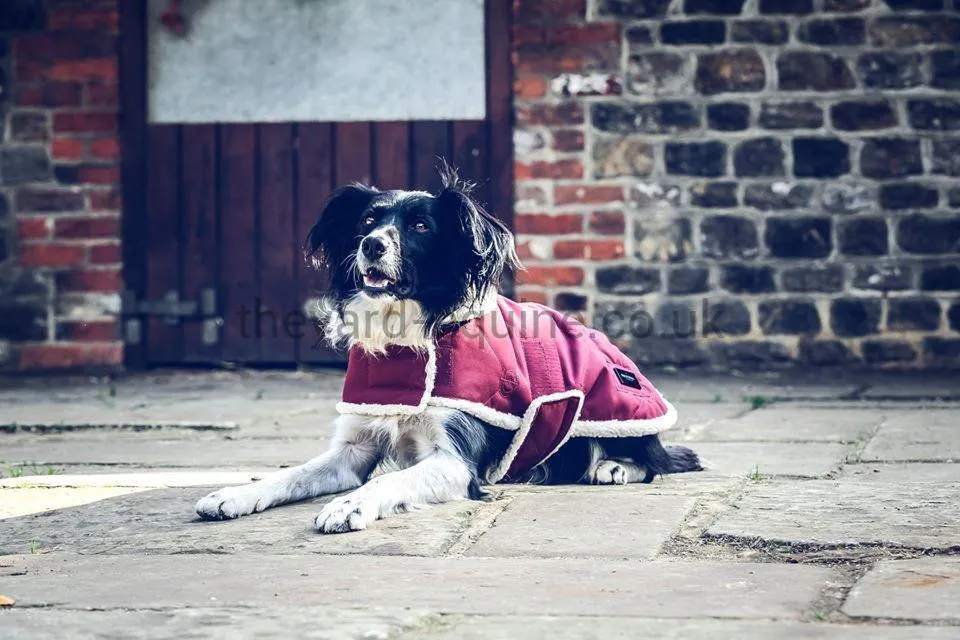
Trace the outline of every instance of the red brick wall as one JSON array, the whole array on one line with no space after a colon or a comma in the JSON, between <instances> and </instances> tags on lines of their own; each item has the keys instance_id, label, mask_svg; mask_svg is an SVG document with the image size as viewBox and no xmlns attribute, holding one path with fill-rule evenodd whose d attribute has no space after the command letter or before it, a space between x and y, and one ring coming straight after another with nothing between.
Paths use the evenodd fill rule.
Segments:
<instances>
[{"instance_id":1,"label":"red brick wall","mask_svg":"<svg viewBox=\"0 0 960 640\"><path fill-rule=\"evenodd\" d=\"M624 191L622 186L596 183L585 172L585 113L581 101L557 100L548 83L561 74L616 66L620 56L621 25L613 23L586 23L587 0L521 0L515 4L514 46L516 141L516 227L519 255L528 267L517 277L517 294L522 299L555 305L566 311L587 311L590 262L624 259Z\"/></svg>"},{"instance_id":2,"label":"red brick wall","mask_svg":"<svg viewBox=\"0 0 960 640\"><path fill-rule=\"evenodd\" d=\"M0 69L6 81L1 98L6 134L0 143L0 194L16 226L16 240L8 250L7 278L44 287L42 292L0 294L0 303L33 310L22 315L34 326L9 330L4 368L26 370L89 366L115 367L122 363L123 351L119 336L119 295L122 290L120 212L120 150L118 128L118 25L117 0L45 0L4 0L12 5L0 10L0 52L7 50Z\"/></svg>"}]
</instances>

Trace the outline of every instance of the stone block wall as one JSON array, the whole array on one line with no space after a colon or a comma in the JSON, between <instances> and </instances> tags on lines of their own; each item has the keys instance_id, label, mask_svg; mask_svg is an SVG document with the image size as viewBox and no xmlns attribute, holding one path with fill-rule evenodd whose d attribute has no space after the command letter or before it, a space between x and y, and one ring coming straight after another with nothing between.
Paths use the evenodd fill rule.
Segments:
<instances>
[{"instance_id":1,"label":"stone block wall","mask_svg":"<svg viewBox=\"0 0 960 640\"><path fill-rule=\"evenodd\" d=\"M118 329L121 283L120 210L120 149L117 124L118 106L117 0L1 0L0 5L0 369L30 370L85 366L114 367L122 363L123 354Z\"/></svg>"},{"instance_id":2,"label":"stone block wall","mask_svg":"<svg viewBox=\"0 0 960 640\"><path fill-rule=\"evenodd\" d=\"M516 223L521 254L529 268L518 277L518 295L582 314L611 335L643 364L736 368L837 365L960 367L960 0L516 0L514 25Z\"/></svg>"}]
</instances>

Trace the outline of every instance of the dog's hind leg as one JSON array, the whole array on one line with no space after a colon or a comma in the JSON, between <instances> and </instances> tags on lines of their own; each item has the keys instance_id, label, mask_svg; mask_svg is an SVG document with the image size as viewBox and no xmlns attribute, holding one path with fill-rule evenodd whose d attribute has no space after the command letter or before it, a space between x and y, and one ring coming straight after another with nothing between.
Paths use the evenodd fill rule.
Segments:
<instances>
[{"instance_id":1,"label":"dog's hind leg","mask_svg":"<svg viewBox=\"0 0 960 640\"><path fill-rule=\"evenodd\" d=\"M341 417L338 421L337 432L326 452L302 465L280 471L251 484L224 488L211 493L198 501L195 509L200 518L207 520L230 519L264 510L271 507L352 489L362 484L378 461L380 448L379 444L369 433L352 428L351 420Z\"/></svg>"},{"instance_id":2,"label":"dog's hind leg","mask_svg":"<svg viewBox=\"0 0 960 640\"><path fill-rule=\"evenodd\" d=\"M596 446L603 452L589 468L584 480L596 484L624 484L638 482L649 483L658 475L704 470L697 454L686 447L674 446L664 447L656 435L638 437L606 438L596 440Z\"/></svg>"},{"instance_id":3,"label":"dog's hind leg","mask_svg":"<svg viewBox=\"0 0 960 640\"><path fill-rule=\"evenodd\" d=\"M647 474L646 469L631 462L623 460L601 459L588 473L587 478L590 483L601 485L639 483L645 481Z\"/></svg>"}]
</instances>

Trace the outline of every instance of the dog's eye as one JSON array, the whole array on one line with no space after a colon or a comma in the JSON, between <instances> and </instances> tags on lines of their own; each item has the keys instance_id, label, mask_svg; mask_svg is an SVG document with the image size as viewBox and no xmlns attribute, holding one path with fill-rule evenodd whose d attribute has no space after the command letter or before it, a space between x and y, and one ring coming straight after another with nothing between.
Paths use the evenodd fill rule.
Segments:
<instances>
[{"instance_id":1,"label":"dog's eye","mask_svg":"<svg viewBox=\"0 0 960 640\"><path fill-rule=\"evenodd\" d=\"M367 217L363 218L362 223L365 226L372 226L376 221L376 220L374 216L365 216Z\"/></svg>"},{"instance_id":2,"label":"dog's eye","mask_svg":"<svg viewBox=\"0 0 960 640\"><path fill-rule=\"evenodd\" d=\"M426 232L429 228L425 221L421 220L416 220L412 225L412 229L417 232Z\"/></svg>"}]
</instances>

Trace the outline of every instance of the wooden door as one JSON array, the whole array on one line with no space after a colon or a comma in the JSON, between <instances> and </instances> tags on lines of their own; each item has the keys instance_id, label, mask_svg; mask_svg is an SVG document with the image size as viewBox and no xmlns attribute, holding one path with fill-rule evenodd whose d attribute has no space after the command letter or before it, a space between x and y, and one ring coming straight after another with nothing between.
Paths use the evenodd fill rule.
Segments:
<instances>
[{"instance_id":1,"label":"wooden door","mask_svg":"<svg viewBox=\"0 0 960 640\"><path fill-rule=\"evenodd\" d=\"M511 80L510 72L510 0L486 0L487 116L484 120L375 122L306 122L218 124L148 124L146 113L146 13L143 2L121 2L121 58L124 102L125 200L125 324L128 330L127 361L129 366L246 364L268 366L333 363L342 359L318 343L318 333L303 308L322 288L322 274L307 269L300 247L334 186L357 180L384 188L436 188L438 181L435 165L441 156L461 168L463 175L481 184L480 196L508 225L512 220Z\"/></svg>"}]
</instances>

